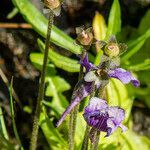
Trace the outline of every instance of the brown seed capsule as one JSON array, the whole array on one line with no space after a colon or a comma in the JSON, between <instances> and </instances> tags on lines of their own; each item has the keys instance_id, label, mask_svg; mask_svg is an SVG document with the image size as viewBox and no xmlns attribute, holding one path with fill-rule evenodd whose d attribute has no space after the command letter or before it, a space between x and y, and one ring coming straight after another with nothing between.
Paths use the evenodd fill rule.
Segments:
<instances>
[{"instance_id":1,"label":"brown seed capsule","mask_svg":"<svg viewBox=\"0 0 150 150\"><path fill-rule=\"evenodd\" d=\"M61 5L59 0L44 0L44 3L46 7L52 10L57 8Z\"/></svg>"},{"instance_id":2,"label":"brown seed capsule","mask_svg":"<svg viewBox=\"0 0 150 150\"><path fill-rule=\"evenodd\" d=\"M114 57L118 56L120 52L119 47L117 43L110 43L106 45L104 51L104 53L110 57Z\"/></svg>"},{"instance_id":3,"label":"brown seed capsule","mask_svg":"<svg viewBox=\"0 0 150 150\"><path fill-rule=\"evenodd\" d=\"M80 45L82 45L86 46L91 45L91 44L93 40L93 34L90 32L86 32L84 29L77 37L78 42L82 44Z\"/></svg>"}]
</instances>

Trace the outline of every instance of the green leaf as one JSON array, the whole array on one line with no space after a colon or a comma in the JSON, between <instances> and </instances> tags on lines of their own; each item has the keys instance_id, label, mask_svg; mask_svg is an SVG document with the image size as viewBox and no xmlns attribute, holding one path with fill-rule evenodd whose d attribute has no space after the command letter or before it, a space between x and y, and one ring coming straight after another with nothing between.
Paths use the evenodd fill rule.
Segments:
<instances>
[{"instance_id":1,"label":"green leaf","mask_svg":"<svg viewBox=\"0 0 150 150\"><path fill-rule=\"evenodd\" d=\"M31 53L30 56L30 60L35 67L39 70L41 71L42 70L43 58L43 54L39 53ZM48 76L52 76L56 74L56 72L55 68L53 64L47 64L47 72L46 72Z\"/></svg>"},{"instance_id":2,"label":"green leaf","mask_svg":"<svg viewBox=\"0 0 150 150\"><path fill-rule=\"evenodd\" d=\"M104 134L101 135L101 140L100 149L104 150L108 149L113 150L136 150L138 149L149 150L150 146L150 140L147 138L143 136L140 136L134 133L133 131L129 130L124 133L119 133L121 132L117 131L108 137L106 138L104 138Z\"/></svg>"},{"instance_id":3,"label":"green leaf","mask_svg":"<svg viewBox=\"0 0 150 150\"><path fill-rule=\"evenodd\" d=\"M13 131L16 139L19 144L21 150L25 150L24 149L21 142L18 132L15 120L14 108L13 103L13 99L12 95L13 89L13 78L12 76L11 83L9 88L10 96L10 110L12 122Z\"/></svg>"},{"instance_id":4,"label":"green leaf","mask_svg":"<svg viewBox=\"0 0 150 150\"><path fill-rule=\"evenodd\" d=\"M149 9L144 16L143 18L142 16L142 18L139 25L138 30L139 33L142 34L146 32L150 27L150 20L149 22L150 14L150 9Z\"/></svg>"},{"instance_id":5,"label":"green leaf","mask_svg":"<svg viewBox=\"0 0 150 150\"><path fill-rule=\"evenodd\" d=\"M150 59L147 59L143 62L138 64L126 66L126 68L128 68L130 70L135 71L139 71L146 70L150 69Z\"/></svg>"},{"instance_id":6,"label":"green leaf","mask_svg":"<svg viewBox=\"0 0 150 150\"><path fill-rule=\"evenodd\" d=\"M101 50L100 49L95 58L94 64L97 66L99 65L101 60L101 56L103 55L103 51Z\"/></svg>"},{"instance_id":7,"label":"green leaf","mask_svg":"<svg viewBox=\"0 0 150 150\"><path fill-rule=\"evenodd\" d=\"M60 93L61 93L70 89L71 87L64 79L58 76L53 76L55 77L51 77L51 79L55 86L57 92ZM46 95L49 96L53 96L53 89L54 91L53 85L49 84L49 85L46 90ZM49 77L46 78L48 78L47 81L49 81Z\"/></svg>"},{"instance_id":8,"label":"green leaf","mask_svg":"<svg viewBox=\"0 0 150 150\"><path fill-rule=\"evenodd\" d=\"M7 141L9 139L8 134L5 123L3 112L1 106L0 107L0 135L2 135Z\"/></svg>"},{"instance_id":9,"label":"green leaf","mask_svg":"<svg viewBox=\"0 0 150 150\"><path fill-rule=\"evenodd\" d=\"M47 30L47 26L48 22L46 18L41 14L29 0L12 0L12 1L16 7L17 7L19 11L23 16L27 22L28 22L32 25L34 30L44 37L46 37ZM78 46L74 44L74 40L67 35L62 31L57 28L58 27L53 26L52 29L51 37L51 41L57 45L62 47L72 52L72 53L79 54L81 53L81 47Z\"/></svg>"},{"instance_id":10,"label":"green leaf","mask_svg":"<svg viewBox=\"0 0 150 150\"><path fill-rule=\"evenodd\" d=\"M56 116L59 117L63 112L68 105L68 101L66 99L62 94L62 92L69 90L71 88L69 84L62 78L60 76L56 76L56 71L53 65L52 64L48 64L47 67L46 81L47 85L46 90L46 96L53 97L52 101L50 102L44 101L44 104L52 108ZM42 69L43 59L43 54L37 53L34 53L30 54L30 59L33 64L36 68L40 70Z\"/></svg>"},{"instance_id":11,"label":"green leaf","mask_svg":"<svg viewBox=\"0 0 150 150\"><path fill-rule=\"evenodd\" d=\"M51 49L49 51L48 57L50 60L50 61L54 63L57 67L69 72L79 72L80 68L80 64L79 66L78 61L71 59L57 53ZM38 44L40 48L41 51L44 51L44 47L45 47L43 42L42 41L38 39Z\"/></svg>"},{"instance_id":12,"label":"green leaf","mask_svg":"<svg viewBox=\"0 0 150 150\"><path fill-rule=\"evenodd\" d=\"M79 148L80 150L83 140L86 127L86 123L83 117L83 114L82 113L78 113L77 122L75 136L76 148L74 148L78 150Z\"/></svg>"},{"instance_id":13,"label":"green leaf","mask_svg":"<svg viewBox=\"0 0 150 150\"><path fill-rule=\"evenodd\" d=\"M104 19L102 15L98 12L96 12L96 13L93 20L93 27L94 35L97 40L103 40L104 39L106 35L107 27Z\"/></svg>"},{"instance_id":14,"label":"green leaf","mask_svg":"<svg viewBox=\"0 0 150 150\"><path fill-rule=\"evenodd\" d=\"M55 115L58 117L63 113L65 109L68 105L68 101L66 99L63 95L61 95L62 92L70 89L70 85L63 79L58 76L54 76L56 77L46 77L46 81L48 84L48 85L46 89L46 95L48 96L52 96L53 98L51 102L48 102L50 107L54 110ZM59 84L61 85L58 85Z\"/></svg>"},{"instance_id":15,"label":"green leaf","mask_svg":"<svg viewBox=\"0 0 150 150\"><path fill-rule=\"evenodd\" d=\"M40 117L40 126L44 134L51 149L55 150L62 149L67 150L67 144L62 137L62 136L57 129L58 128L55 128L51 121L48 117L46 113L47 112L41 112Z\"/></svg>"},{"instance_id":16,"label":"green leaf","mask_svg":"<svg viewBox=\"0 0 150 150\"><path fill-rule=\"evenodd\" d=\"M110 11L108 22L108 27L106 35L106 39L110 38L109 37L109 36L114 35L115 35L121 31L121 14L120 5L118 0L114 0Z\"/></svg>"},{"instance_id":17,"label":"green leaf","mask_svg":"<svg viewBox=\"0 0 150 150\"><path fill-rule=\"evenodd\" d=\"M146 31L145 34L142 35L136 39L134 39L130 41L127 43L128 47L128 51L123 55L121 61L124 62L128 60L130 58L141 49L145 42L150 36L150 29Z\"/></svg>"},{"instance_id":18,"label":"green leaf","mask_svg":"<svg viewBox=\"0 0 150 150\"><path fill-rule=\"evenodd\" d=\"M145 137L139 136L133 132L129 130L130 131L125 132L127 133L121 134L121 135L124 141L125 142L126 142L125 146L124 147L125 150L135 150L139 149L148 150L150 149L150 141L149 139Z\"/></svg>"},{"instance_id":19,"label":"green leaf","mask_svg":"<svg viewBox=\"0 0 150 150\"><path fill-rule=\"evenodd\" d=\"M18 145L11 143L10 140L8 140L0 134L0 144L1 150L16 150L16 147L18 147Z\"/></svg>"},{"instance_id":20,"label":"green leaf","mask_svg":"<svg viewBox=\"0 0 150 150\"><path fill-rule=\"evenodd\" d=\"M110 105L115 106L119 106L125 110L126 117L125 118L125 122L127 122L129 118L130 115L133 102L133 98L131 98L126 87L125 86L120 80L116 79L111 79L108 85L107 84L106 93L107 99Z\"/></svg>"}]
</instances>

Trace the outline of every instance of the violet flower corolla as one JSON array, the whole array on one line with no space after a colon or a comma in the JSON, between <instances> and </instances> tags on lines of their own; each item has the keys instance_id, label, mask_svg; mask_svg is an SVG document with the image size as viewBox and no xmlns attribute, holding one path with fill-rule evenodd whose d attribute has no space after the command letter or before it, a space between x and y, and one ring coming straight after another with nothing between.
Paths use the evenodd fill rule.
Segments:
<instances>
[{"instance_id":1,"label":"violet flower corolla","mask_svg":"<svg viewBox=\"0 0 150 150\"><path fill-rule=\"evenodd\" d=\"M85 76L77 83L73 92L72 101L71 103L64 112L61 117L56 126L58 127L64 120L68 114L72 111L73 108L81 102L81 100L91 94L93 87L93 82L96 89L97 90L103 84L107 84L109 79L110 78L114 78L118 79L123 82L121 83L127 84L131 81L133 85L137 87L140 84L138 80L134 77L133 77L131 73L122 68L119 68L119 63L117 55L119 55L121 47L123 47L123 45L122 43L118 46L116 42L114 36L110 41L107 45L106 42L100 42L104 48L104 54L102 58L101 57L101 62L99 66L96 66L90 62L89 62L88 58L88 54L87 53L83 59L81 58L79 62L86 70L85 72ZM107 50L109 49L112 53L111 53ZM108 66L104 66L108 64L110 65ZM116 49L117 51L117 52L115 51ZM113 52L113 56L112 54Z\"/></svg>"},{"instance_id":2,"label":"violet flower corolla","mask_svg":"<svg viewBox=\"0 0 150 150\"><path fill-rule=\"evenodd\" d=\"M102 99L96 97L92 97L90 100L90 101L89 105L85 108L83 116L86 121L88 125L92 127L90 131L90 137L92 144L94 141L94 135L96 132L97 131L102 131L107 133L105 137L111 136L110 135L119 127L121 128L123 132L127 130L127 126L126 128L122 123L125 117L125 111L121 108L117 106L111 106L109 107L106 101Z\"/></svg>"}]
</instances>

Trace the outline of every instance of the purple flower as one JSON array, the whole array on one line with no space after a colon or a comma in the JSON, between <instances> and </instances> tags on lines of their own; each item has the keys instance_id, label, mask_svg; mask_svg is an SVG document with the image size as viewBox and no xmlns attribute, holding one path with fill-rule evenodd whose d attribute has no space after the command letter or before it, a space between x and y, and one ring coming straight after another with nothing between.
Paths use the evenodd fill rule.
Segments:
<instances>
[{"instance_id":1,"label":"purple flower","mask_svg":"<svg viewBox=\"0 0 150 150\"><path fill-rule=\"evenodd\" d=\"M110 70L108 73L110 78L111 77L116 78L123 82L125 84L129 84L127 83L132 82L133 85L137 87L141 84L139 82L135 77L134 78L130 72L125 70L121 68L117 68L113 70Z\"/></svg>"},{"instance_id":2,"label":"purple flower","mask_svg":"<svg viewBox=\"0 0 150 150\"><path fill-rule=\"evenodd\" d=\"M66 117L72 110L76 105L80 103L81 100L89 95L91 91L92 87L92 83L90 82L79 81L79 84L78 82L73 93L72 100L71 104L70 104L64 112L61 117L57 123L56 127L57 125L57 127L63 122Z\"/></svg>"},{"instance_id":3,"label":"purple flower","mask_svg":"<svg viewBox=\"0 0 150 150\"><path fill-rule=\"evenodd\" d=\"M111 134L119 127L121 128L123 132L127 130L127 129L123 124L122 126L122 121L123 121L125 117L125 113L123 109L122 109L117 106L113 106L109 107L106 101L98 98L96 97L92 97L90 101L90 104L85 108L84 113L83 115L88 125L92 127L91 131L92 135L90 137L92 142L93 140L93 131L99 130L97 131L102 131L107 133L106 136L109 136ZM95 129L97 130L93 130L94 129Z\"/></svg>"},{"instance_id":4,"label":"purple flower","mask_svg":"<svg viewBox=\"0 0 150 150\"><path fill-rule=\"evenodd\" d=\"M79 63L84 67L86 68L86 73L93 69L94 69L98 68L93 64L89 62L88 58L88 54L87 53L83 59L80 58L80 59Z\"/></svg>"},{"instance_id":5,"label":"purple flower","mask_svg":"<svg viewBox=\"0 0 150 150\"><path fill-rule=\"evenodd\" d=\"M61 116L61 117L57 123L56 125L57 127L60 126L60 125L64 120L66 117L72 110L75 106L81 102L81 100L89 95L90 95L90 94L92 90L92 82L89 81L89 82L84 81L84 79L80 79L82 80L78 82L74 90L72 98L72 102L71 103L64 112ZM88 72L92 69L96 69L96 68L93 64L89 62L88 57L87 53L83 59L80 59L79 63L84 67L85 67L86 71L87 72Z\"/></svg>"},{"instance_id":6,"label":"purple flower","mask_svg":"<svg viewBox=\"0 0 150 150\"><path fill-rule=\"evenodd\" d=\"M113 69L110 69L108 72L108 77L111 78L116 78L123 82L121 83L127 84L131 82L132 82L133 85L137 87L141 84L140 83L136 78L132 76L131 72L127 71L126 70L121 68L117 68L113 66ZM86 55L84 59L81 62L80 60L80 64L86 68L86 74L84 78L85 81L88 82L92 82L94 81L97 86L98 87L99 87L102 81L103 80L104 82L104 79L103 79L101 80L99 76L94 73L101 69L102 64L103 65L101 62L100 66L97 67L92 64L88 61L88 56ZM106 59L105 57L106 61L109 61Z\"/></svg>"},{"instance_id":7,"label":"purple flower","mask_svg":"<svg viewBox=\"0 0 150 150\"><path fill-rule=\"evenodd\" d=\"M98 67L93 64L89 62L87 53L84 58L79 61L79 62L86 70L84 78L79 81L76 86L73 93L72 100L71 104L70 104L62 115L60 119L57 124L57 127L63 122L66 117L72 110L76 105L80 103L82 99L86 97L91 94L92 89L93 81L96 86L97 90L99 88L103 81L103 84L107 84L108 82L108 78L112 78L110 77L116 78L120 80L125 84L132 82L134 86L139 86L139 81L134 78L131 74L131 73L121 68L119 68L113 69L107 72L103 70L104 71L101 71L101 67L103 64L101 63ZM106 57L104 62L108 60L107 59ZM103 76L105 77L107 78L103 78ZM104 75L101 75L102 74Z\"/></svg>"}]
</instances>

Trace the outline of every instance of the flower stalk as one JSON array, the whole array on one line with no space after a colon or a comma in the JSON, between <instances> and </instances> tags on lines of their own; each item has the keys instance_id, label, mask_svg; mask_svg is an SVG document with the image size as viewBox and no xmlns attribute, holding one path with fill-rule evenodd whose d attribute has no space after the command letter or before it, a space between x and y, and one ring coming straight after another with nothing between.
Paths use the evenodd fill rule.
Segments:
<instances>
[{"instance_id":1,"label":"flower stalk","mask_svg":"<svg viewBox=\"0 0 150 150\"><path fill-rule=\"evenodd\" d=\"M99 141L100 137L100 131L99 132L97 129L96 134L94 138L94 141L91 145L91 150L98 150ZM103 99L104 96L105 88L107 84L102 84L98 90L97 97L98 95L98 97Z\"/></svg>"},{"instance_id":2,"label":"flower stalk","mask_svg":"<svg viewBox=\"0 0 150 150\"><path fill-rule=\"evenodd\" d=\"M33 128L31 137L30 150L35 150L37 145L38 134L39 126L39 118L42 106L42 101L44 96L45 80L46 71L48 56L49 45L51 34L51 30L53 23L54 16L53 11L50 10L49 15L48 26L47 30L47 34L45 44L45 49L44 54L43 65L41 73L39 89L37 102L34 118L33 124Z\"/></svg>"},{"instance_id":3,"label":"flower stalk","mask_svg":"<svg viewBox=\"0 0 150 150\"><path fill-rule=\"evenodd\" d=\"M69 126L69 150L73 150L74 148L74 140L76 125L77 115L79 107L79 105L77 105L77 107L76 105L70 115ZM81 64L80 69L78 80L79 81L83 78L84 72L83 71L83 67ZM86 50L83 50L82 54L81 55L82 60L85 56L86 52Z\"/></svg>"}]
</instances>

